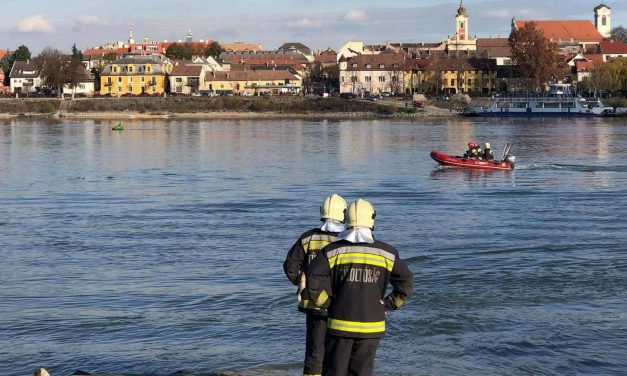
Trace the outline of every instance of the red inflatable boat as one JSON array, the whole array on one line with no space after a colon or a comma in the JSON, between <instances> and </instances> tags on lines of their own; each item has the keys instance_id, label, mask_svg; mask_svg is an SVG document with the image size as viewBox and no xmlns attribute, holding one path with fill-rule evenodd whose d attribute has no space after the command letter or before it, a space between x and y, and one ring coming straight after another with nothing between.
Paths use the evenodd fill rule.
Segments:
<instances>
[{"instance_id":1,"label":"red inflatable boat","mask_svg":"<svg viewBox=\"0 0 627 376\"><path fill-rule=\"evenodd\" d=\"M491 161L483 160L469 159L458 156L453 156L433 150L430 155L432 159L433 159L441 165L446 166L477 169L496 170L512 170L514 167L514 156L506 156L502 161L490 160Z\"/></svg>"}]
</instances>

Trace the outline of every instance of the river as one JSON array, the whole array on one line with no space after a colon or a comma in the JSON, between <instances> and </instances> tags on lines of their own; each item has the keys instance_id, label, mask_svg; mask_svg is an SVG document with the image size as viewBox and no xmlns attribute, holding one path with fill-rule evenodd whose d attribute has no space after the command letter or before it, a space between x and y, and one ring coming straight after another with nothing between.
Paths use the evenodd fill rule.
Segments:
<instances>
[{"instance_id":1,"label":"river","mask_svg":"<svg viewBox=\"0 0 627 376\"><path fill-rule=\"evenodd\" d=\"M23 376L45 366L53 376L67 375L78 368L97 374L167 375L183 369L196 376L226 371L239 375L300 375L304 348L304 316L296 311L293 289L280 268L288 249L302 232L317 225L320 200L335 191L350 200L362 197L372 202L377 210L376 237L395 246L415 275L415 291L406 307L389 315L387 334L376 355L376 375L445 375L626 374L627 365L627 127L622 120L582 119L488 120L442 119L408 121L126 121L124 132L111 131L112 121L58 121L27 119L0 120L0 376ZM431 148L460 155L468 141L491 142L497 154L508 141L514 143L515 171L482 172L438 168L428 156Z\"/></svg>"}]
</instances>

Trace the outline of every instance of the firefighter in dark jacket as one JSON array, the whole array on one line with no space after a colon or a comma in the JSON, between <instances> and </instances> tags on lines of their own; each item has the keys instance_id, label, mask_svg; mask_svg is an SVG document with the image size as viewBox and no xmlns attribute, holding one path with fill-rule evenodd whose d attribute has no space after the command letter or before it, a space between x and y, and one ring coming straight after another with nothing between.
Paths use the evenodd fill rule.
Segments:
<instances>
[{"instance_id":1,"label":"firefighter in dark jacket","mask_svg":"<svg viewBox=\"0 0 627 376\"><path fill-rule=\"evenodd\" d=\"M386 312L398 309L405 304L413 289L413 275L397 252L392 246L374 239L372 233L376 213L370 203L361 198L349 205L346 215L346 230L340 235L338 240L324 248L320 255L313 260L307 271L307 283L305 295L319 307L328 309L327 333L323 371L323 375L332 376L358 375L363 376L371 375L374 365L374 357L379 344L380 338L384 336ZM388 296L384 296L389 283L393 286L393 290Z\"/></svg>"},{"instance_id":2,"label":"firefighter in dark jacket","mask_svg":"<svg viewBox=\"0 0 627 376\"><path fill-rule=\"evenodd\" d=\"M283 266L286 276L293 284L298 285L297 297L299 311L306 313L306 350L303 374L317 376L321 375L324 355L324 344L327 324L326 315L326 310L316 306L310 301L301 297L306 283L306 271L309 264L325 246L337 239L338 234L344 230L344 214L347 206L345 200L337 194L333 194L325 199L320 208L320 218L322 222L320 226L302 234L289 251Z\"/></svg>"},{"instance_id":3,"label":"firefighter in dark jacket","mask_svg":"<svg viewBox=\"0 0 627 376\"><path fill-rule=\"evenodd\" d=\"M484 145L484 159L487 160L494 160L494 156L492 151L490 143L487 143L487 141Z\"/></svg>"}]
</instances>

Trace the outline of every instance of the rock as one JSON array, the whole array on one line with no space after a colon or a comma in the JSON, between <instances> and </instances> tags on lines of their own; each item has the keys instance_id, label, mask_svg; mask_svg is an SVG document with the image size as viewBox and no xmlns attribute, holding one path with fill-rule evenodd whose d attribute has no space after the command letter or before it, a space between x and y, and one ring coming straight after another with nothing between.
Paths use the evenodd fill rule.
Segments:
<instances>
[{"instance_id":1,"label":"rock","mask_svg":"<svg viewBox=\"0 0 627 376\"><path fill-rule=\"evenodd\" d=\"M79 369L72 373L72 376L91 376L91 374L85 371Z\"/></svg>"},{"instance_id":2,"label":"rock","mask_svg":"<svg viewBox=\"0 0 627 376\"><path fill-rule=\"evenodd\" d=\"M34 372L34 376L50 376L48 372L43 368L39 368Z\"/></svg>"}]
</instances>

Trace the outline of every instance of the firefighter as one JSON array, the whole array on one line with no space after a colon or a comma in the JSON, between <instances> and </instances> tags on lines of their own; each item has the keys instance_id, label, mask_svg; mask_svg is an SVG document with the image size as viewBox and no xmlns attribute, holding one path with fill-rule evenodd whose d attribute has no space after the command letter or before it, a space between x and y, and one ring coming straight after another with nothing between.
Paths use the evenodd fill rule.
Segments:
<instances>
[{"instance_id":1,"label":"firefighter","mask_svg":"<svg viewBox=\"0 0 627 376\"><path fill-rule=\"evenodd\" d=\"M298 285L297 296L299 311L306 313L306 350L303 375L321 375L324 355L324 344L327 324L326 315L326 310L317 307L308 300L302 298L301 294L305 287L306 271L309 264L326 245L336 240L339 233L344 230L344 215L347 205L344 199L336 193L325 199L320 207L320 213L321 225L302 234L289 251L283 266L286 276L293 284Z\"/></svg>"},{"instance_id":2,"label":"firefighter","mask_svg":"<svg viewBox=\"0 0 627 376\"><path fill-rule=\"evenodd\" d=\"M494 156L492 151L490 143L486 142L484 145L484 159L487 160L494 160Z\"/></svg>"},{"instance_id":3,"label":"firefighter","mask_svg":"<svg viewBox=\"0 0 627 376\"><path fill-rule=\"evenodd\" d=\"M346 215L346 230L340 234L337 241L325 247L319 256L314 259L307 270L307 283L305 296L320 308L328 309L327 333L323 371L324 376L371 375L374 365L374 358L380 339L384 336L386 312L398 309L405 304L413 288L413 275L395 249L391 246L375 239L372 234L376 212L370 203L361 198L349 205ZM388 283L394 288L389 295L385 296Z\"/></svg>"}]
</instances>

